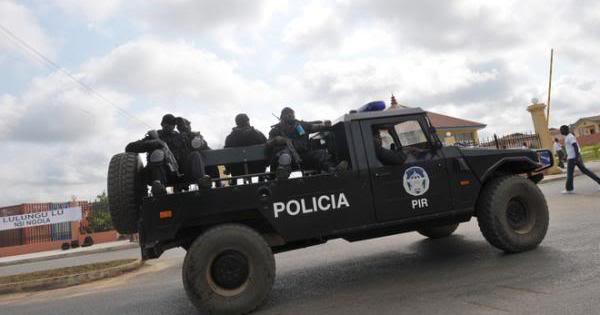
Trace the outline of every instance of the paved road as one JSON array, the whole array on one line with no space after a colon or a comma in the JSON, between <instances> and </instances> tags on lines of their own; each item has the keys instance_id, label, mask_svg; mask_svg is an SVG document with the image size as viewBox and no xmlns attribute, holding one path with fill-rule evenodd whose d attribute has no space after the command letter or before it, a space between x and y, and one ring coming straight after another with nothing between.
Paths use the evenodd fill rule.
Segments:
<instances>
[{"instance_id":1,"label":"paved road","mask_svg":"<svg viewBox=\"0 0 600 315\"><path fill-rule=\"evenodd\" d=\"M551 209L551 226L546 239L537 250L515 255L505 255L488 245L480 234L475 220L461 225L455 235L443 240L431 241L413 233L354 243L334 241L320 246L276 255L277 277L274 289L268 301L256 314L400 314L493 314L516 313L557 314L597 314L600 307L600 205L600 192L588 178L578 177L575 182L580 194L564 196L559 193L563 185L561 181L542 185ZM0 297L0 314L189 314L195 312L185 295L180 278L183 250L172 250L139 271L116 279L106 280L81 286L44 292Z\"/></svg>"}]
</instances>

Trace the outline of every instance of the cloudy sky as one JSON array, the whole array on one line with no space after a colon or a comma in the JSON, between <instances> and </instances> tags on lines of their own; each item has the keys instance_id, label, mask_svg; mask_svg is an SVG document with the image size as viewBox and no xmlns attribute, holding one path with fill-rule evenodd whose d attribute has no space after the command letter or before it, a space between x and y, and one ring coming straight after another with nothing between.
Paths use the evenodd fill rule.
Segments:
<instances>
[{"instance_id":1,"label":"cloudy sky","mask_svg":"<svg viewBox=\"0 0 600 315\"><path fill-rule=\"evenodd\" d=\"M581 116L600 114L600 79L600 4L596 1L407 1L361 0L351 1L187 0L22 1L0 0L0 206L26 202L68 200L72 194L87 200L104 190L108 159L131 141L143 136L147 129L158 128L161 115L168 112L188 117L214 148L220 148L237 112L248 112L252 124L266 132L275 119L271 116L287 104L295 108L299 117L307 119L334 118L371 100L388 100L392 92L402 104L487 123L484 135L533 129L525 107L533 96L546 100L549 50L555 47L552 126L572 122Z\"/></svg>"}]
</instances>

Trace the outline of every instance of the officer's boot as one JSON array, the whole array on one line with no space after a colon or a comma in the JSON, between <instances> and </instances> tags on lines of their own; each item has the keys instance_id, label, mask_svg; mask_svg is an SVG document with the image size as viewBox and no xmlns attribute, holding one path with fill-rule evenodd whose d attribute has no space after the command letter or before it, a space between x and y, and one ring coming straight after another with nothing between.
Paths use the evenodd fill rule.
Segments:
<instances>
[{"instance_id":1,"label":"officer's boot","mask_svg":"<svg viewBox=\"0 0 600 315\"><path fill-rule=\"evenodd\" d=\"M277 180L283 180L288 179L291 173L291 167L292 159L290 153L286 152L284 152L280 154L278 161L278 166L276 170L275 171L275 175Z\"/></svg>"},{"instance_id":2,"label":"officer's boot","mask_svg":"<svg viewBox=\"0 0 600 315\"><path fill-rule=\"evenodd\" d=\"M212 181L210 176L206 175L204 175L197 180L197 182L199 189L203 190L207 190L211 188L212 188Z\"/></svg>"},{"instance_id":3,"label":"officer's boot","mask_svg":"<svg viewBox=\"0 0 600 315\"><path fill-rule=\"evenodd\" d=\"M151 192L153 196L162 196L167 194L166 188L165 187L161 182L160 180L154 180L151 185Z\"/></svg>"},{"instance_id":4,"label":"officer's boot","mask_svg":"<svg viewBox=\"0 0 600 315\"><path fill-rule=\"evenodd\" d=\"M279 180L283 180L288 179L291 173L291 169L288 167L282 166L278 166L275 172L276 179Z\"/></svg>"}]
</instances>

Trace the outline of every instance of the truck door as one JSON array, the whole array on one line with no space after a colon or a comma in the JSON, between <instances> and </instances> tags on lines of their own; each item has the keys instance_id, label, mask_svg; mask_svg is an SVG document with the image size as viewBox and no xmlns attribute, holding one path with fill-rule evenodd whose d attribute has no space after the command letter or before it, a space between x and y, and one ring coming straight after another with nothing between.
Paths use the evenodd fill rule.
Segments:
<instances>
[{"instance_id":1,"label":"truck door","mask_svg":"<svg viewBox=\"0 0 600 315\"><path fill-rule=\"evenodd\" d=\"M433 145L433 141L425 130L426 123L423 116L403 116L361 121L361 130L369 166L376 217L379 222L390 221L438 213L452 210L449 179L443 154L441 150ZM394 154L402 154L406 156L406 160L400 164L393 159ZM375 150L379 142L382 149L387 151ZM376 141L374 135L380 137L382 141Z\"/></svg>"}]
</instances>

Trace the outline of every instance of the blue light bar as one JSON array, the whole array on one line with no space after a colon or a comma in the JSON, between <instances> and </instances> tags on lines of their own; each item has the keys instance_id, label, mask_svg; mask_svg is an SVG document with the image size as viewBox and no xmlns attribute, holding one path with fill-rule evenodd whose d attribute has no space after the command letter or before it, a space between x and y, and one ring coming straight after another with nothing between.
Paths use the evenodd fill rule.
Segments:
<instances>
[{"instance_id":1,"label":"blue light bar","mask_svg":"<svg viewBox=\"0 0 600 315\"><path fill-rule=\"evenodd\" d=\"M357 111L360 112L365 112L382 111L384 110L386 106L384 101L372 101L374 102L370 102L360 107Z\"/></svg>"}]
</instances>

